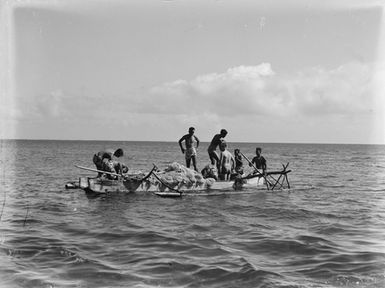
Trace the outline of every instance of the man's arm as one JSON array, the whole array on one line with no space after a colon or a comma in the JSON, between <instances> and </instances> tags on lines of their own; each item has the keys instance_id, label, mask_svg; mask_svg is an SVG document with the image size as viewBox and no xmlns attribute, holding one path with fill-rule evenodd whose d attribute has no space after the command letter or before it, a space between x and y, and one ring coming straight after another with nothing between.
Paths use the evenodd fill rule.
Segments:
<instances>
[{"instance_id":1,"label":"man's arm","mask_svg":"<svg viewBox=\"0 0 385 288\"><path fill-rule=\"evenodd\" d=\"M185 134L178 142L182 152L183 154L185 151L185 150L182 145L182 142L185 140L186 136Z\"/></svg>"},{"instance_id":2,"label":"man's arm","mask_svg":"<svg viewBox=\"0 0 385 288\"><path fill-rule=\"evenodd\" d=\"M197 136L194 135L196 142L197 142L196 147L197 149L199 146L199 144L200 142Z\"/></svg>"}]
</instances>

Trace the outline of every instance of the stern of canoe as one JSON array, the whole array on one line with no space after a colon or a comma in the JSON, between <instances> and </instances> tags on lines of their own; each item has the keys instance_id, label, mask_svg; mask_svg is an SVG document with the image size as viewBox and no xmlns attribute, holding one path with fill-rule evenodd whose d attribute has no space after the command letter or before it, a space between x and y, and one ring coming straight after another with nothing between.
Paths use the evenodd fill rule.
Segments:
<instances>
[{"instance_id":1,"label":"stern of canoe","mask_svg":"<svg viewBox=\"0 0 385 288\"><path fill-rule=\"evenodd\" d=\"M97 178L81 177L79 180L79 187L85 191L87 193L104 193L119 192L123 192L127 191L121 180L111 180L109 179Z\"/></svg>"}]
</instances>

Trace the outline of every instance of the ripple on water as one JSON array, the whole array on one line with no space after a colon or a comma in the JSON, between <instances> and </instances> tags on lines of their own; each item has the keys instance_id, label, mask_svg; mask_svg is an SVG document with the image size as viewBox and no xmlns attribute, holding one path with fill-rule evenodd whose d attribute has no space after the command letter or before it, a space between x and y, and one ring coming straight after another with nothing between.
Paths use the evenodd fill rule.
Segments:
<instances>
[{"instance_id":1,"label":"ripple on water","mask_svg":"<svg viewBox=\"0 0 385 288\"><path fill-rule=\"evenodd\" d=\"M4 161L7 167L1 188L6 190L6 206L1 218L0 249L0 279L5 287L224 287L256 287L379 288L385 287L384 270L384 174L379 168L385 167L384 147L337 145L303 145L265 144L264 149L271 164L290 161L293 172L288 175L293 188L288 191L247 191L212 197L201 195L179 199L158 198L148 194L118 194L107 197L91 199L81 191L63 190L63 184L93 174L72 169L74 160L85 166L92 166L91 152L106 147L126 147L132 157L128 163L133 168L148 170L150 161L166 165L171 159L184 162L183 154L175 151L175 143L64 141L17 141L16 150L4 156L13 158ZM241 151L254 151L255 144L239 143ZM366 174L363 178L362 167Z\"/></svg>"},{"instance_id":2,"label":"ripple on water","mask_svg":"<svg viewBox=\"0 0 385 288\"><path fill-rule=\"evenodd\" d=\"M200 279L195 283L188 286L191 287L204 287L208 286L213 287L258 287L266 285L268 286L275 282L273 281L282 277L280 274L268 271L262 269L258 269L254 267L248 263L247 263L236 270L230 270L222 268L214 267L203 267L193 274L193 278Z\"/></svg>"}]
</instances>

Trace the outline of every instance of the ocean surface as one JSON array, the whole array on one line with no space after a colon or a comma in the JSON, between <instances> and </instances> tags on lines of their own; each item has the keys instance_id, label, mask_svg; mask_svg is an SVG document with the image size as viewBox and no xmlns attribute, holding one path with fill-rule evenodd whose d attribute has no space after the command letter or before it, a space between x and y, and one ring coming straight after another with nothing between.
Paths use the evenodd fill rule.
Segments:
<instances>
[{"instance_id":1,"label":"ocean surface","mask_svg":"<svg viewBox=\"0 0 385 288\"><path fill-rule=\"evenodd\" d=\"M385 146L367 145L272 144L264 143L229 143L230 149L238 148L251 159L257 146L263 147L262 153L267 160L269 170L278 170L289 161L291 190L277 191L248 191L212 196L185 196L179 199L162 198L150 193L120 193L103 197L90 198L81 190L65 190L65 183L77 180L79 176L92 176L96 174L75 168L74 164L93 168L92 155L103 148L123 148L125 153L123 160L131 169L150 170L154 162L161 168L174 161L185 163L177 143L143 142L65 141L51 141L1 140L0 145L1 164L0 169L0 287L321 287L385 287ZM208 143L203 143L198 151L198 165L201 169L208 161L206 150Z\"/></svg>"}]
</instances>

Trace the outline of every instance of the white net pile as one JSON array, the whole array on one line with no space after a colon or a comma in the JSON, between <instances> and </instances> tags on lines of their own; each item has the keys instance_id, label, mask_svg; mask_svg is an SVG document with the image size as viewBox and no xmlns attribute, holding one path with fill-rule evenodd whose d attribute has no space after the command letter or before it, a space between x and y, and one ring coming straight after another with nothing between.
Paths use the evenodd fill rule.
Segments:
<instances>
[{"instance_id":1,"label":"white net pile","mask_svg":"<svg viewBox=\"0 0 385 288\"><path fill-rule=\"evenodd\" d=\"M153 185L158 185L159 189L163 190L169 186L172 188L177 189L185 188L189 189L200 188L209 188L216 180L212 178L203 178L202 174L194 170L188 168L176 162L173 162L167 166L164 170L160 172L156 172L156 174L161 181L160 181L155 177L150 177L149 182Z\"/></svg>"}]
</instances>

